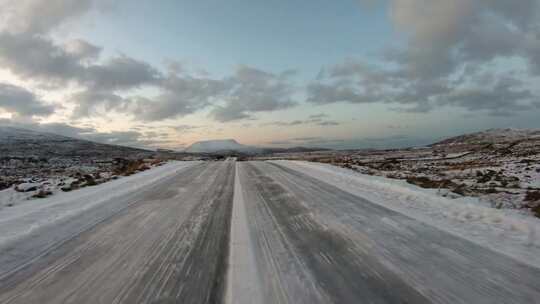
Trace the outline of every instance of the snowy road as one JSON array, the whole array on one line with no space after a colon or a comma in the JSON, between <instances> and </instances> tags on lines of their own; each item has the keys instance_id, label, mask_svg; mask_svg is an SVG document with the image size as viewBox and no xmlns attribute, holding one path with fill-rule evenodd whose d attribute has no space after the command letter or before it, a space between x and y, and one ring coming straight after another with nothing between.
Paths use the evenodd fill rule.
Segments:
<instances>
[{"instance_id":1,"label":"snowy road","mask_svg":"<svg viewBox=\"0 0 540 304\"><path fill-rule=\"evenodd\" d=\"M182 303L214 303L222 298L226 269L227 253L235 167L234 162L217 162L196 165L182 171L175 177L147 191L140 201L60 246L26 268L2 280L0 284L0 303L174 303L174 299L182 299Z\"/></svg>"},{"instance_id":2,"label":"snowy road","mask_svg":"<svg viewBox=\"0 0 540 304\"><path fill-rule=\"evenodd\" d=\"M226 161L195 164L186 168L143 193L132 204L57 246L48 245L51 250L28 263L29 256L22 256L19 262L26 266L17 268L17 254L35 242L36 237L11 243L12 248L0 247L0 263L9 263L9 267L0 264L0 269L17 269L0 275L0 303L377 303L537 303L540 296L540 270L371 202L296 170L275 163ZM42 227L40 233L46 235L57 233L58 227Z\"/></svg>"}]
</instances>

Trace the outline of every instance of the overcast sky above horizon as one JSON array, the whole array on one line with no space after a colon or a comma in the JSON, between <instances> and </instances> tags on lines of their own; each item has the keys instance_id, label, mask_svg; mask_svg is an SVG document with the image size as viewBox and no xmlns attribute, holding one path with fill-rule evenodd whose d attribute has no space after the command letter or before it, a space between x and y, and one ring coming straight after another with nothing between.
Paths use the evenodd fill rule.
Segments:
<instances>
[{"instance_id":1,"label":"overcast sky above horizon","mask_svg":"<svg viewBox=\"0 0 540 304\"><path fill-rule=\"evenodd\" d=\"M279 1L95 0L0 0L0 124L36 129L115 144L179 149L199 140L234 138L244 144L281 147L301 145L340 148L392 147L425 144L444 137L491 128L540 128L540 0L409 0Z\"/></svg>"}]
</instances>

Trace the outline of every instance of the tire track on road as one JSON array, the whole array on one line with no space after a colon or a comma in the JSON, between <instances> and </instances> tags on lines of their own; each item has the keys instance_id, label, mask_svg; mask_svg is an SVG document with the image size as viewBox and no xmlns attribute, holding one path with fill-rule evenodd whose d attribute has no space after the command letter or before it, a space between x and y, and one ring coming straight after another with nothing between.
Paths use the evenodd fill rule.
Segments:
<instances>
[{"instance_id":1,"label":"tire track on road","mask_svg":"<svg viewBox=\"0 0 540 304\"><path fill-rule=\"evenodd\" d=\"M250 219L259 247L258 264L265 270L264 275L270 277L279 277L281 284L266 286L268 303L355 303L362 301L373 303L431 303L426 298L385 267L374 257L369 254L355 251L353 242L338 231L330 229L316 220L309 209L268 174L263 165L257 166L252 163L246 163L241 167L244 172L243 186L252 191L248 207L253 215ZM291 274L286 269L295 264L295 273ZM279 301L274 301L281 294L285 294ZM269 234L268 231L280 231L275 234ZM281 248L279 252L275 252L275 247ZM267 247L267 241L273 244ZM305 280L302 285L299 280Z\"/></svg>"},{"instance_id":2,"label":"tire track on road","mask_svg":"<svg viewBox=\"0 0 540 304\"><path fill-rule=\"evenodd\" d=\"M69 241L25 269L0 282L0 303L159 303L179 301L183 303L219 303L223 297L229 238L229 230L235 168L233 162L215 162L205 164L180 174L177 178L159 186L144 195L142 201Z\"/></svg>"},{"instance_id":3,"label":"tire track on road","mask_svg":"<svg viewBox=\"0 0 540 304\"><path fill-rule=\"evenodd\" d=\"M419 291L434 303L487 303L536 303L540 295L540 285L535 283L540 275L540 270L521 263L513 259L415 220L332 186L323 181L277 164L260 162L253 164L290 193L313 213L317 220L348 238L355 251L361 254L365 252L374 257L387 269L394 273L409 285Z\"/></svg>"}]
</instances>

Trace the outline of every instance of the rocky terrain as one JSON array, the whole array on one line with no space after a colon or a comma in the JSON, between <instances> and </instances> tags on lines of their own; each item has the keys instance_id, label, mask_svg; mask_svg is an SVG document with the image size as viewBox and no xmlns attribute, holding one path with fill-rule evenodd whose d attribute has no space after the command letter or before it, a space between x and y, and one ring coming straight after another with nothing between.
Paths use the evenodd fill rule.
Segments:
<instances>
[{"instance_id":1,"label":"rocky terrain","mask_svg":"<svg viewBox=\"0 0 540 304\"><path fill-rule=\"evenodd\" d=\"M139 172L161 163L155 152L126 147L103 144L46 133L8 127L0 127L0 207L9 206L22 199L43 198L53 194L58 191L63 191L67 192L88 186L93 186L109 180Z\"/></svg>"},{"instance_id":2,"label":"rocky terrain","mask_svg":"<svg viewBox=\"0 0 540 304\"><path fill-rule=\"evenodd\" d=\"M332 164L367 174L405 180L410 183L425 188L437 189L440 195L453 198L464 196L478 197L495 208L504 208L521 209L540 217L540 130L497 129L450 138L426 147L385 150L336 151L326 152L282 154L281 158L307 160Z\"/></svg>"}]
</instances>

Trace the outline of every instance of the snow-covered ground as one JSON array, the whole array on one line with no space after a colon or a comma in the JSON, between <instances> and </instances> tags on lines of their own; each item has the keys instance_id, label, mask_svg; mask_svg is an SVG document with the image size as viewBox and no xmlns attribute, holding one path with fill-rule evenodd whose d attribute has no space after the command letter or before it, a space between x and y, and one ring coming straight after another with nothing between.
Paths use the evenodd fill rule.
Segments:
<instances>
[{"instance_id":1,"label":"snow-covered ground","mask_svg":"<svg viewBox=\"0 0 540 304\"><path fill-rule=\"evenodd\" d=\"M126 176L142 172L149 169L163 164L163 160L150 159L142 160L126 160L122 163L116 164L111 163L88 166L81 166L80 163L64 168L59 167L52 163L48 163L43 166L38 166L34 164L24 169L13 166L12 168L17 174L10 176L8 170L0 166L0 175L4 174L3 178L10 179L15 183L0 189L0 211L4 208L9 208L30 200L35 201L60 193L75 191L87 187L95 186L104 183Z\"/></svg>"},{"instance_id":2,"label":"snow-covered ground","mask_svg":"<svg viewBox=\"0 0 540 304\"><path fill-rule=\"evenodd\" d=\"M436 189L439 195L450 198L475 197L489 204L492 208L503 209L516 209L540 218L540 130L497 129L449 138L429 146L397 149L373 150L325 151L314 153L293 153L280 155L281 159L304 160L331 164L369 175L404 180L414 185L429 189ZM274 157L261 159L279 159Z\"/></svg>"},{"instance_id":3,"label":"snow-covered ground","mask_svg":"<svg viewBox=\"0 0 540 304\"><path fill-rule=\"evenodd\" d=\"M272 161L278 164L301 172L324 181L336 187L349 192L428 224L515 258L530 265L540 267L540 221L523 211L491 208L489 203L472 197L463 197L452 199L441 197L436 189L425 189L407 183L406 181L362 174L351 170L334 166L327 164L298 161Z\"/></svg>"},{"instance_id":4,"label":"snow-covered ground","mask_svg":"<svg viewBox=\"0 0 540 304\"><path fill-rule=\"evenodd\" d=\"M136 174L125 177L92 187L85 188L70 192L59 192L53 196L37 200L27 200L24 193L17 192L10 189L0 192L2 199L17 201L15 205L0 210L0 245L29 234L37 229L79 214L115 199L122 200L137 192L176 174L181 170L194 165L200 162L169 162L164 165Z\"/></svg>"},{"instance_id":5,"label":"snow-covered ground","mask_svg":"<svg viewBox=\"0 0 540 304\"><path fill-rule=\"evenodd\" d=\"M116 175L125 175L130 168L131 172L138 170L135 165L150 167L161 159L170 159L166 156L155 152L126 147L102 144L53 134L15 128L0 126L0 191L11 188L15 188L22 192L29 192L22 195L14 193L1 193L5 200L3 205L0 198L0 209L4 206L12 206L18 202L20 196L44 198L61 189L68 191L105 182Z\"/></svg>"}]
</instances>

